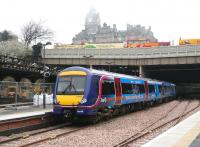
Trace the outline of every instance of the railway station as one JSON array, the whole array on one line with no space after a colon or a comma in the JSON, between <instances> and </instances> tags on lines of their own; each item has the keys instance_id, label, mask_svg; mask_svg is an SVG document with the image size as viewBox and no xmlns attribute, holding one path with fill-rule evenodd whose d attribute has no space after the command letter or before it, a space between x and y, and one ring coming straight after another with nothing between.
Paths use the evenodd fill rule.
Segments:
<instances>
[{"instance_id":1,"label":"railway station","mask_svg":"<svg viewBox=\"0 0 200 147\"><path fill-rule=\"evenodd\" d=\"M141 8L135 8L136 13L126 4L127 10L121 8L126 5L117 6L118 2L112 2L112 11L117 14L112 15L110 3L106 2L103 7L101 3L94 0L94 5L98 10L93 7L85 9L89 2L77 0L80 4L80 8L82 15L73 8L72 12L65 10L75 18L69 17L63 13L67 4L71 7L78 6L72 2L68 3L61 1L58 8L58 3L53 0L52 4L45 4L41 1L42 11L34 9L35 13L27 12L30 16L37 15L37 10L40 16L45 12L43 17L50 20L53 31L45 26L42 22L30 21L22 27L21 34L16 34L8 28L0 28L0 146L12 147L43 146L65 146L74 147L78 146L107 147L124 147L128 146L135 147L200 147L200 40L195 35L194 31L187 37L190 31L185 31L175 25L179 23L175 20L172 28L176 28L177 32L174 36L168 34L170 30L165 25L167 32L159 30L159 26L154 24L157 20L151 17L152 21L144 19L145 25L136 23L146 15L154 14L145 3L145 14L140 11L141 15L137 13ZM66 38L70 38L70 44L58 37L64 33ZM176 13L177 5L171 5L172 12ZM164 10L166 6L158 2L157 4ZM159 23L167 19L159 16ZM30 12L36 4L31 2ZM104 13L107 7L109 5L109 12ZM83 20L77 16L86 16ZM55 20L59 25L59 29L55 25ZM120 15L124 15L123 19L119 20ZM124 25L122 21L131 22ZM126 14L133 13L131 18ZM17 10L15 15L21 15ZM141 3L135 1L134 5ZM62 21L65 16L67 21ZM81 23L81 29L77 29ZM47 17L51 15L54 19ZM65 27L72 24L70 28ZM162 37L163 34L169 37ZM25 2L23 6L28 6ZM54 8L54 13L50 12ZM130 0L127 1L132 4Z\"/></svg>"}]
</instances>

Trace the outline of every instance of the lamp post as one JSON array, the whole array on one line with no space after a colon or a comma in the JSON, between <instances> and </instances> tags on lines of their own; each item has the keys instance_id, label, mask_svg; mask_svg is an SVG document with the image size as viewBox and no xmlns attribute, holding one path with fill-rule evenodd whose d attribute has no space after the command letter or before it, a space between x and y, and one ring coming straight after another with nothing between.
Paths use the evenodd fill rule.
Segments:
<instances>
[{"instance_id":1,"label":"lamp post","mask_svg":"<svg viewBox=\"0 0 200 147\"><path fill-rule=\"evenodd\" d=\"M120 69L120 73L126 73L127 66L120 66L119 69Z\"/></svg>"},{"instance_id":2,"label":"lamp post","mask_svg":"<svg viewBox=\"0 0 200 147\"><path fill-rule=\"evenodd\" d=\"M109 67L109 72L110 70L110 65L114 62L105 62Z\"/></svg>"},{"instance_id":3,"label":"lamp post","mask_svg":"<svg viewBox=\"0 0 200 147\"><path fill-rule=\"evenodd\" d=\"M43 44L43 58L45 58L45 53L46 45L51 45L53 43L49 42L45 42L47 43Z\"/></svg>"},{"instance_id":4,"label":"lamp post","mask_svg":"<svg viewBox=\"0 0 200 147\"><path fill-rule=\"evenodd\" d=\"M45 61L44 61L43 74L44 87L43 88L43 109L47 108L46 107L46 93L45 92L46 88L45 81L45 77L47 77L46 74L47 73L46 70L48 70L48 69L45 64ZM43 44L43 57L45 60L45 49L46 45L51 45L51 42L45 42L47 43Z\"/></svg>"},{"instance_id":5,"label":"lamp post","mask_svg":"<svg viewBox=\"0 0 200 147\"><path fill-rule=\"evenodd\" d=\"M92 69L92 64L90 64L90 59L95 56L91 55L84 55L83 58L87 60L88 64L90 69Z\"/></svg>"}]
</instances>

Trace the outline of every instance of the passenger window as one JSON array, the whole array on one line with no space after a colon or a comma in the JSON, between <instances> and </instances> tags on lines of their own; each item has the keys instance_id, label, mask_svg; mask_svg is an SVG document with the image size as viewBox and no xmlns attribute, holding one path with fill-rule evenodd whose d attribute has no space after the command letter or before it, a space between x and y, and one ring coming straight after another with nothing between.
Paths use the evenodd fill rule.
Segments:
<instances>
[{"instance_id":1,"label":"passenger window","mask_svg":"<svg viewBox=\"0 0 200 147\"><path fill-rule=\"evenodd\" d=\"M145 89L143 84L138 84L139 88L140 94L144 94L145 93Z\"/></svg>"},{"instance_id":2,"label":"passenger window","mask_svg":"<svg viewBox=\"0 0 200 147\"><path fill-rule=\"evenodd\" d=\"M135 94L139 94L140 90L139 92L139 85L134 84L132 85L133 87L132 93Z\"/></svg>"},{"instance_id":3,"label":"passenger window","mask_svg":"<svg viewBox=\"0 0 200 147\"><path fill-rule=\"evenodd\" d=\"M158 85L159 94L160 93L162 93L162 85Z\"/></svg>"},{"instance_id":4,"label":"passenger window","mask_svg":"<svg viewBox=\"0 0 200 147\"><path fill-rule=\"evenodd\" d=\"M122 83L122 93L125 94L133 94L133 89L132 84L126 83Z\"/></svg>"},{"instance_id":5,"label":"passenger window","mask_svg":"<svg viewBox=\"0 0 200 147\"><path fill-rule=\"evenodd\" d=\"M148 86L149 90L149 93L155 93L155 89L154 85L150 85Z\"/></svg>"},{"instance_id":6,"label":"passenger window","mask_svg":"<svg viewBox=\"0 0 200 147\"><path fill-rule=\"evenodd\" d=\"M114 85L114 81L112 80L103 80L102 83L102 95L114 95L115 93Z\"/></svg>"}]
</instances>

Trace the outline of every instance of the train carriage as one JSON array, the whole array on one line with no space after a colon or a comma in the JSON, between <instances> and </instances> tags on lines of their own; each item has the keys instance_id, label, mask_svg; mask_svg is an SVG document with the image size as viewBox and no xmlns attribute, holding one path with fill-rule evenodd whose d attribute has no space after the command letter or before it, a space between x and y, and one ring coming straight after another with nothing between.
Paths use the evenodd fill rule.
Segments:
<instances>
[{"instance_id":1,"label":"train carriage","mask_svg":"<svg viewBox=\"0 0 200 147\"><path fill-rule=\"evenodd\" d=\"M171 97L175 96L175 85L171 83L158 81L150 79L135 77L137 76L131 76L103 71L96 70L92 69L88 69L81 67L71 67L62 71L58 74L55 88L54 97L54 113L67 116L73 118L83 118L87 119L88 116L96 118L96 116L104 117L105 116L110 116L115 114L119 114L125 111L129 111L134 109L138 104L141 105L145 103L152 102L163 99L167 97Z\"/></svg>"}]
</instances>

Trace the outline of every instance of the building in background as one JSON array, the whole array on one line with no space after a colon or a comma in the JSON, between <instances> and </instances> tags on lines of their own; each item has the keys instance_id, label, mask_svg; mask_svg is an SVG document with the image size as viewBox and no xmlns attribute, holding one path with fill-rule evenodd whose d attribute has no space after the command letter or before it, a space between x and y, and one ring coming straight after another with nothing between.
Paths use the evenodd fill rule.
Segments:
<instances>
[{"instance_id":1,"label":"building in background","mask_svg":"<svg viewBox=\"0 0 200 147\"><path fill-rule=\"evenodd\" d=\"M114 23L112 27L108 25L105 23L104 22L102 27L99 13L98 14L94 8L93 7L87 15L85 21L85 29L80 32L73 37L72 42L74 44L96 43L120 43L128 40L139 39L143 39L148 40L151 42L157 42L157 40L154 36L152 31L150 26L147 30L144 26L138 25L134 25L127 24L127 29L125 30L117 30L117 26Z\"/></svg>"}]
</instances>

